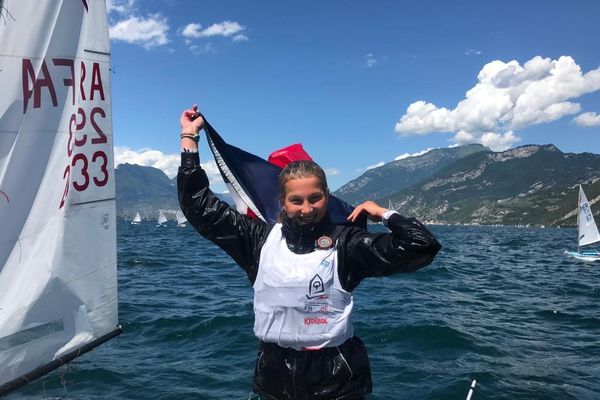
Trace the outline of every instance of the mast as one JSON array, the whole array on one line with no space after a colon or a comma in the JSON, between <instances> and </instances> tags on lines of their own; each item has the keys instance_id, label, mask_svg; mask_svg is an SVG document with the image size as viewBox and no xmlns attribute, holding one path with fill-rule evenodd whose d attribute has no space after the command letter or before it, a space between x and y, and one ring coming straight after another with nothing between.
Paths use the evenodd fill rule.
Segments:
<instances>
[{"instance_id":1,"label":"mast","mask_svg":"<svg viewBox=\"0 0 600 400\"><path fill-rule=\"evenodd\" d=\"M577 225L578 229L577 230L577 252L580 253L580 236L581 234L580 223L581 205L582 204L581 199L581 198L583 191L581 184L579 185L578 200Z\"/></svg>"}]
</instances>

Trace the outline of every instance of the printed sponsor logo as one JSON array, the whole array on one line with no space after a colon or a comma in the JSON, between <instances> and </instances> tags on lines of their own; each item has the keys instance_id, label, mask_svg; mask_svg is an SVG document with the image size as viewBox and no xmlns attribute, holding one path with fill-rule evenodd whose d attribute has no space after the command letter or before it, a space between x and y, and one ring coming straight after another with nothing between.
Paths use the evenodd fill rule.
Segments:
<instances>
[{"instance_id":1,"label":"printed sponsor logo","mask_svg":"<svg viewBox=\"0 0 600 400\"><path fill-rule=\"evenodd\" d=\"M328 298L325 294L312 299L305 301L304 311L308 313L312 313L319 312L324 313L328 312Z\"/></svg>"},{"instance_id":2,"label":"printed sponsor logo","mask_svg":"<svg viewBox=\"0 0 600 400\"><path fill-rule=\"evenodd\" d=\"M328 320L327 318L317 317L305 317L304 320L304 324L305 326L316 325L321 325L328 324Z\"/></svg>"},{"instance_id":3,"label":"printed sponsor logo","mask_svg":"<svg viewBox=\"0 0 600 400\"><path fill-rule=\"evenodd\" d=\"M310 280L309 285L309 293L305 296L309 299L311 299L323 295L325 291L324 284L324 283L321 277L317 274Z\"/></svg>"}]
</instances>

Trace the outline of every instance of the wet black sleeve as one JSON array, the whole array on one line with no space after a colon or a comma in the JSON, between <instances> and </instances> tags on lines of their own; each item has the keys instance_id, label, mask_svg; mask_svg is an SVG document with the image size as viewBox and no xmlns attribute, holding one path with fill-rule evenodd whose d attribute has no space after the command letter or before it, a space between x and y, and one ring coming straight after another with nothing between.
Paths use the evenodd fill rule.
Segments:
<instances>
[{"instance_id":1,"label":"wet black sleeve","mask_svg":"<svg viewBox=\"0 0 600 400\"><path fill-rule=\"evenodd\" d=\"M267 230L267 224L261 220L256 220L241 214L226 203L215 196L209 188L209 182L205 172L199 165L199 157L197 153L182 153L182 159L177 178L178 194L181 209L191 225L203 236L220 247L238 263L245 272L253 284L257 273L260 250L266 238Z\"/></svg>"},{"instance_id":2,"label":"wet black sleeve","mask_svg":"<svg viewBox=\"0 0 600 400\"><path fill-rule=\"evenodd\" d=\"M345 290L350 291L357 287L361 280L368 277L385 276L397 273L414 271L431 263L441 246L432 233L420 222L414 218L407 218L397 214L393 214L386 223L391 233L371 233L363 229L352 227L347 228L341 233L339 253L340 260L339 267L340 280Z\"/></svg>"}]
</instances>

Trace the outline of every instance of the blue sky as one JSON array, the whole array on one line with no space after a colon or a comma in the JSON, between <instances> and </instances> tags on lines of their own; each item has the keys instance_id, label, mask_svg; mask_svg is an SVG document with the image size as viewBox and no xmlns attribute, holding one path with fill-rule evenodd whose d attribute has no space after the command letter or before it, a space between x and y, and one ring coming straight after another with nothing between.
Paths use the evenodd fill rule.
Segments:
<instances>
[{"instance_id":1,"label":"blue sky","mask_svg":"<svg viewBox=\"0 0 600 400\"><path fill-rule=\"evenodd\" d=\"M116 161L156 166L172 176L176 173L179 149L179 117L181 110L195 102L227 142L266 158L270 152L298 141L326 169L332 190L357 177L369 167L428 149L478 142L498 151L521 145L553 143L565 152L600 152L600 1L510 0L499 2L470 0L456 1L350 1L278 1L108 0L112 58L113 127ZM205 142L201 140L201 158L212 178L218 176ZM224 189L214 178L215 190Z\"/></svg>"}]
</instances>

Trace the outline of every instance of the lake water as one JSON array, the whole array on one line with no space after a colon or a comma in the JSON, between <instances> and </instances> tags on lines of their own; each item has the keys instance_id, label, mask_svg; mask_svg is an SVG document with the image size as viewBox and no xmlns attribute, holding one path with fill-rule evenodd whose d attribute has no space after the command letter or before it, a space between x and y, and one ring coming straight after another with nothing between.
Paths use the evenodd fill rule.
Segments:
<instances>
[{"instance_id":1,"label":"lake water","mask_svg":"<svg viewBox=\"0 0 600 400\"><path fill-rule=\"evenodd\" d=\"M600 399L600 264L567 259L562 251L575 246L575 229L432 226L432 230L444 246L433 264L415 273L365 280L355 292L355 329L369 349L375 391L368 399L465 399L472 378L478 381L473 399ZM177 228L173 222L163 229L148 221L136 226L121 220L118 227L119 311L124 334L62 369L15 392L7 399L248 399L257 345L253 334L252 291L244 273L224 253L198 235L191 227Z\"/></svg>"}]
</instances>

